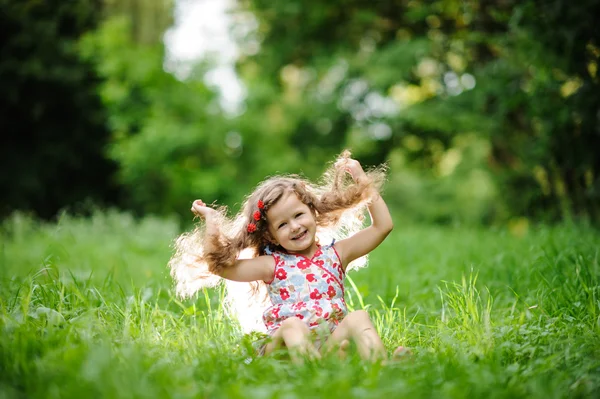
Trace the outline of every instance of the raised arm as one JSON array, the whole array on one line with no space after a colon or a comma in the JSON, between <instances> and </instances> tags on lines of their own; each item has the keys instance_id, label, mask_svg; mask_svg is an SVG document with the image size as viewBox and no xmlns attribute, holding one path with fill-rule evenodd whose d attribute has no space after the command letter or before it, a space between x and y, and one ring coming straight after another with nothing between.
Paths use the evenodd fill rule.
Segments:
<instances>
[{"instance_id":1,"label":"raised arm","mask_svg":"<svg viewBox=\"0 0 600 399\"><path fill-rule=\"evenodd\" d=\"M198 216L204 219L206 224L206 236L204 242L204 257L211 272L229 280L244 282L249 282L261 280L268 282L272 281L274 274L275 262L272 256L261 256L249 259L233 259L229 260L226 256L222 256L224 252L224 246L221 242L220 232L218 226L220 216L216 210L207 206L202 200L195 200L192 206L191 211Z\"/></svg>"},{"instance_id":2,"label":"raised arm","mask_svg":"<svg viewBox=\"0 0 600 399\"><path fill-rule=\"evenodd\" d=\"M342 268L345 269L349 263L358 258L367 254L377 247L387 236L393 230L393 222L390 213L386 204L382 197L378 194L368 207L371 221L371 225L348 238L340 241L334 245L339 254L342 262ZM351 175L355 182L357 182L367 177L359 162L353 159L346 159L341 161L338 167L342 167Z\"/></svg>"}]
</instances>

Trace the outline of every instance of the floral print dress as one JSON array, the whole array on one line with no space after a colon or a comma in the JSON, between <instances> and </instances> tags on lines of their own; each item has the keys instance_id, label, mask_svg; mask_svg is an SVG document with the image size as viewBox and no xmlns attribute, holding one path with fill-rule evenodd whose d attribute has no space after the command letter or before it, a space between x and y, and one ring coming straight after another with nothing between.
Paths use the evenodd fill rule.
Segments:
<instances>
[{"instance_id":1,"label":"floral print dress","mask_svg":"<svg viewBox=\"0 0 600 399\"><path fill-rule=\"evenodd\" d=\"M326 326L330 333L334 330L347 313L347 307L344 298L344 288L343 283L344 273L339 256L332 243L326 246L319 247L311 259L305 256L276 251L271 251L267 248L266 252L274 257L275 261L274 280L267 285L272 305L263 313L263 320L270 336L276 331L284 320L290 317L297 317L302 320L313 330L320 326Z\"/></svg>"}]
</instances>

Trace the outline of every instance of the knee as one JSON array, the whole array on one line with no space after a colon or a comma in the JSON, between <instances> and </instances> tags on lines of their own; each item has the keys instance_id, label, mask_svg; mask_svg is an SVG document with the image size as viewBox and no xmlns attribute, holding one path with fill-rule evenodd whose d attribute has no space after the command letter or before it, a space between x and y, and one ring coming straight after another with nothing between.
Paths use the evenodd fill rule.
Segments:
<instances>
[{"instance_id":1,"label":"knee","mask_svg":"<svg viewBox=\"0 0 600 399\"><path fill-rule=\"evenodd\" d=\"M280 329L284 330L282 331L289 330L306 329L307 327L301 319L297 317L289 317L281 323Z\"/></svg>"},{"instance_id":2,"label":"knee","mask_svg":"<svg viewBox=\"0 0 600 399\"><path fill-rule=\"evenodd\" d=\"M357 310L352 312L347 316L348 322L352 327L367 327L372 325L368 312L364 310Z\"/></svg>"}]
</instances>

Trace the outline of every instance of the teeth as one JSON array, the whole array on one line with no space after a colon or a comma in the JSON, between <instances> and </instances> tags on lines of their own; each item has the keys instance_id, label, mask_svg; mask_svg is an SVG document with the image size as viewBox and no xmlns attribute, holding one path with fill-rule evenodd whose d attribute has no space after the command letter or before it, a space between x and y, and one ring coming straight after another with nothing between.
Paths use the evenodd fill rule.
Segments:
<instances>
[{"instance_id":1,"label":"teeth","mask_svg":"<svg viewBox=\"0 0 600 399\"><path fill-rule=\"evenodd\" d=\"M303 236L306 232L304 232L298 235L293 238L295 240Z\"/></svg>"}]
</instances>

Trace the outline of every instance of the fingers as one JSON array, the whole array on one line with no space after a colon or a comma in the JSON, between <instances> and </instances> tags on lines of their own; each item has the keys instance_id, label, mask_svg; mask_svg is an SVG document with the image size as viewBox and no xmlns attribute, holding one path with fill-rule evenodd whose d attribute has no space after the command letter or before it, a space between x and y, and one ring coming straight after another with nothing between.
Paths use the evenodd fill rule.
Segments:
<instances>
[{"instance_id":1,"label":"fingers","mask_svg":"<svg viewBox=\"0 0 600 399\"><path fill-rule=\"evenodd\" d=\"M347 159L343 159L338 161L335 163L335 167L339 169L342 169L354 176L356 173L360 173L362 171L362 167L358 161L354 159L348 158Z\"/></svg>"},{"instance_id":2,"label":"fingers","mask_svg":"<svg viewBox=\"0 0 600 399\"><path fill-rule=\"evenodd\" d=\"M206 205L202 200L198 199L193 202L191 209L192 212L197 215L201 215L203 213L201 208L206 207Z\"/></svg>"},{"instance_id":3,"label":"fingers","mask_svg":"<svg viewBox=\"0 0 600 399\"><path fill-rule=\"evenodd\" d=\"M347 171L349 171L351 166L353 162L357 163L359 162L355 160L350 158L342 158L344 159L339 159L334 165L335 167L339 169L343 169Z\"/></svg>"},{"instance_id":4,"label":"fingers","mask_svg":"<svg viewBox=\"0 0 600 399\"><path fill-rule=\"evenodd\" d=\"M338 160L337 160L334 165L337 167L339 166L352 165L360 165L359 161L355 160L357 159L349 158L343 158Z\"/></svg>"},{"instance_id":5,"label":"fingers","mask_svg":"<svg viewBox=\"0 0 600 399\"><path fill-rule=\"evenodd\" d=\"M344 166L347 162L347 160L345 157L344 159L340 159L338 160L334 163L334 167L339 169L340 168Z\"/></svg>"}]
</instances>

